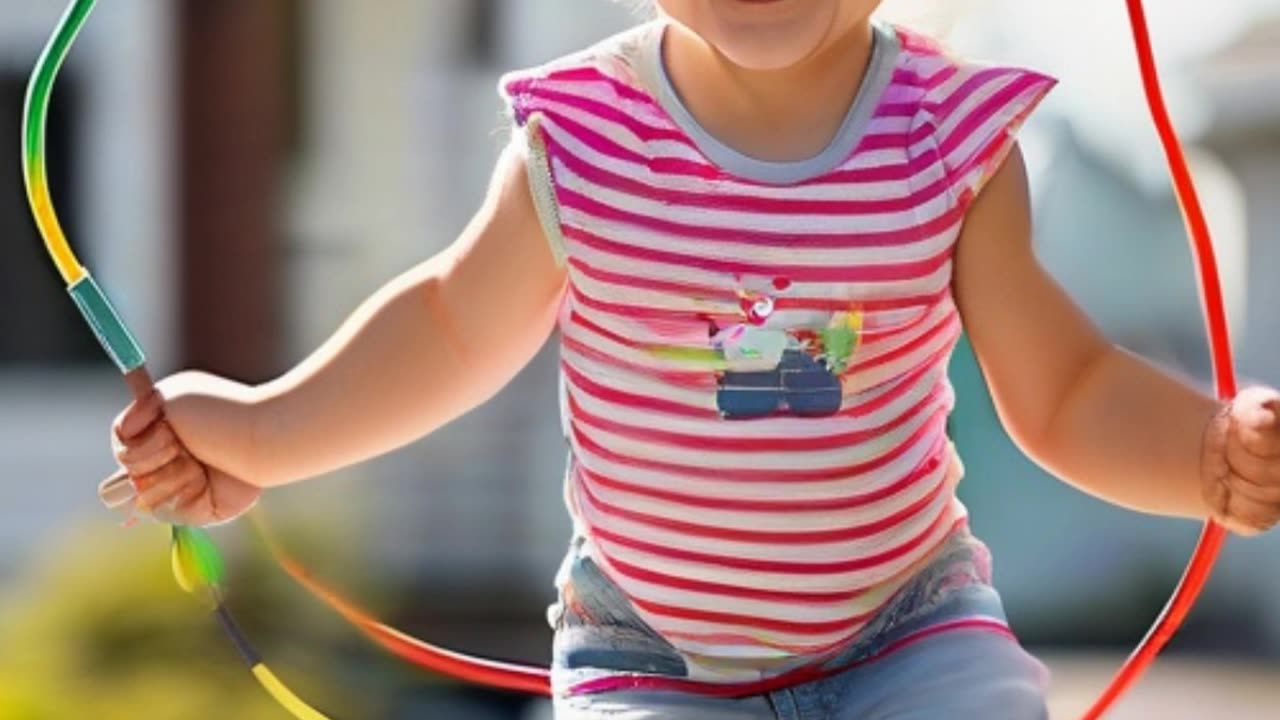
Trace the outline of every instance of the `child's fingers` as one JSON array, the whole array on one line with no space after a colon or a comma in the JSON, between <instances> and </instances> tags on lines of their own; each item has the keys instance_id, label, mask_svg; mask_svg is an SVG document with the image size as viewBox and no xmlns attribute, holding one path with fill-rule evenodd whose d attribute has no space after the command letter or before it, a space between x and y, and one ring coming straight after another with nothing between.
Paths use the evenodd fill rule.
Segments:
<instances>
[{"instance_id":1,"label":"child's fingers","mask_svg":"<svg viewBox=\"0 0 1280 720\"><path fill-rule=\"evenodd\" d=\"M162 421L153 424L141 434L133 438L115 454L116 461L132 475L136 477L152 473L175 459L183 452L183 448L168 423Z\"/></svg>"},{"instance_id":2,"label":"child's fingers","mask_svg":"<svg viewBox=\"0 0 1280 720\"><path fill-rule=\"evenodd\" d=\"M1227 438L1226 456L1227 462L1231 470L1243 479L1246 484L1268 487L1280 487L1280 458L1256 454L1249 448L1247 433L1233 433Z\"/></svg>"},{"instance_id":3,"label":"child's fingers","mask_svg":"<svg viewBox=\"0 0 1280 720\"><path fill-rule=\"evenodd\" d=\"M1280 508L1280 486L1274 484L1260 483L1254 479L1243 475L1238 471L1233 470L1227 481L1228 485L1228 490L1232 498L1236 498L1256 504L1272 507Z\"/></svg>"},{"instance_id":4,"label":"child's fingers","mask_svg":"<svg viewBox=\"0 0 1280 720\"><path fill-rule=\"evenodd\" d=\"M212 521L211 514L202 509L212 506L208 499L211 493L208 484L202 481L194 481L189 483L161 505L155 508L153 514L157 519L170 524L197 526L204 525Z\"/></svg>"},{"instance_id":5,"label":"child's fingers","mask_svg":"<svg viewBox=\"0 0 1280 720\"><path fill-rule=\"evenodd\" d=\"M128 441L146 429L162 416L163 402L158 392L154 391L141 400L136 400L127 407L117 418L113 424L113 436L123 441Z\"/></svg>"},{"instance_id":6,"label":"child's fingers","mask_svg":"<svg viewBox=\"0 0 1280 720\"><path fill-rule=\"evenodd\" d=\"M138 495L135 505L141 509L149 512L153 509L170 501L192 483L207 484L204 469L188 455L184 454L155 472L145 476L134 477Z\"/></svg>"},{"instance_id":7,"label":"child's fingers","mask_svg":"<svg viewBox=\"0 0 1280 720\"><path fill-rule=\"evenodd\" d=\"M1273 502L1256 502L1243 492L1232 492L1227 503L1226 514L1226 524L1236 533L1249 535L1264 532L1273 527L1280 519L1280 506Z\"/></svg>"},{"instance_id":8,"label":"child's fingers","mask_svg":"<svg viewBox=\"0 0 1280 720\"><path fill-rule=\"evenodd\" d=\"M1236 405L1232 410L1231 435L1237 437L1244 450L1255 456L1266 458L1280 457L1280 425L1277 421L1277 412L1272 403L1268 402L1246 403Z\"/></svg>"},{"instance_id":9,"label":"child's fingers","mask_svg":"<svg viewBox=\"0 0 1280 720\"><path fill-rule=\"evenodd\" d=\"M127 471L120 470L99 484L99 497L107 508L114 509L130 504L136 495L135 487Z\"/></svg>"},{"instance_id":10,"label":"child's fingers","mask_svg":"<svg viewBox=\"0 0 1280 720\"><path fill-rule=\"evenodd\" d=\"M1280 398L1271 398L1263 403L1263 411L1269 413L1269 417L1265 418L1263 424L1274 432L1280 433Z\"/></svg>"}]
</instances>

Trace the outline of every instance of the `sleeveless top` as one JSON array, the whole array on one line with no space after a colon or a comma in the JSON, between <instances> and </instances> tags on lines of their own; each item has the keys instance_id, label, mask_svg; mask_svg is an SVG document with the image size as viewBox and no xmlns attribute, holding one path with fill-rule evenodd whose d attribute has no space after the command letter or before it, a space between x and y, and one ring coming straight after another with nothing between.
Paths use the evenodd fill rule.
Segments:
<instances>
[{"instance_id":1,"label":"sleeveless top","mask_svg":"<svg viewBox=\"0 0 1280 720\"><path fill-rule=\"evenodd\" d=\"M680 650L705 658L772 661L829 651L855 635L954 531L967 525L967 512L954 493L963 470L945 431L954 398L946 367L962 327L951 289L954 247L968 206L1011 149L1016 129L1056 81L1033 71L962 61L907 28L878 24L866 78L836 137L823 153L803 162L771 163L741 155L705 132L681 102L661 62L661 20L542 66L505 75L499 85L514 120L516 140L528 144L530 186L547 236L569 276L560 316L562 422L570 447L565 499L586 552L624 593L640 617Z\"/></svg>"}]
</instances>

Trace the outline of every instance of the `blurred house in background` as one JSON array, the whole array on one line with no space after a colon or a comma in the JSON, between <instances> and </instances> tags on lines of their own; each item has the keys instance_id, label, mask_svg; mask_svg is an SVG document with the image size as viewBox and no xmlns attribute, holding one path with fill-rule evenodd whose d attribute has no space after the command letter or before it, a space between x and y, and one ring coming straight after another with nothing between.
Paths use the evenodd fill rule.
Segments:
<instances>
[{"instance_id":1,"label":"blurred house in background","mask_svg":"<svg viewBox=\"0 0 1280 720\"><path fill-rule=\"evenodd\" d=\"M1280 71L1280 9L1268 18L1257 23L1234 42L1210 56L1196 74L1214 112L1199 143L1222 160L1240 187L1247 230L1246 308L1240 323L1239 363L1246 380L1280 385L1280 282L1276 281L1280 265ZM1274 599L1280 591L1280 573L1273 570L1280 542L1274 534L1235 548L1238 566L1225 568L1237 578L1257 578L1253 604L1262 642L1269 653L1280 656L1280 615L1274 612Z\"/></svg>"},{"instance_id":2,"label":"blurred house in background","mask_svg":"<svg viewBox=\"0 0 1280 720\"><path fill-rule=\"evenodd\" d=\"M64 6L61 2L0 1L0 253L0 365L0 504L7 509L0 525L0 579L17 568L41 542L62 531L73 516L92 510L92 487L110 470L105 424L124 401L123 391L60 285L31 222L22 185L20 149L21 105L33 64ZM171 87L171 13L167 3L106 3L68 61L55 92L49 130L49 161L54 194L65 227L85 263L112 292L159 367L172 367L178 352L175 311L180 290L172 271L178 248L172 241L174 209Z\"/></svg>"},{"instance_id":3,"label":"blurred house in background","mask_svg":"<svg viewBox=\"0 0 1280 720\"><path fill-rule=\"evenodd\" d=\"M1275 310L1280 307L1280 282L1276 282L1276 269L1280 267L1280 70L1280 15L1257 24L1235 42L1208 57L1196 75L1214 111L1199 143L1221 158L1239 184L1244 199L1248 237L1247 310L1243 319L1244 331L1240 362L1244 373L1274 381L1280 366L1280 319Z\"/></svg>"}]
</instances>

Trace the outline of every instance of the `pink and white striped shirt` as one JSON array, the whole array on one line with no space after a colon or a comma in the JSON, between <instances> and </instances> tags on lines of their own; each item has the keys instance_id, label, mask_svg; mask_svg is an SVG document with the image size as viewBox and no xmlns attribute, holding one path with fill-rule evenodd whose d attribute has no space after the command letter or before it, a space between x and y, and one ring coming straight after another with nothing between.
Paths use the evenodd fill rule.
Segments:
<instances>
[{"instance_id":1,"label":"pink and white striped shirt","mask_svg":"<svg viewBox=\"0 0 1280 720\"><path fill-rule=\"evenodd\" d=\"M571 450L566 492L570 512L590 554L655 630L691 656L768 661L824 652L853 637L968 516L953 492L962 472L944 425L954 402L946 365L962 328L951 290L953 249L968 205L1012 147L1015 130L1055 82L1036 72L957 61L932 41L902 28L876 25L875 50L862 88L837 137L821 155L799 163L772 163L745 157L711 137L682 105L661 65L661 24L654 22L537 69L509 74L500 83L530 154L530 183L551 244L569 270L569 288L561 314L563 421Z\"/></svg>"}]
</instances>

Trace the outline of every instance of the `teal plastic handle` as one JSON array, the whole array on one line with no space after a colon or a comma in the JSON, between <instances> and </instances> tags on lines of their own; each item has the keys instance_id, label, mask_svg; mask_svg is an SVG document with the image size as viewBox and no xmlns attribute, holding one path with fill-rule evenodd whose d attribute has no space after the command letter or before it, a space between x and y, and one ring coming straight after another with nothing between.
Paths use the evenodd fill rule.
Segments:
<instances>
[{"instance_id":1,"label":"teal plastic handle","mask_svg":"<svg viewBox=\"0 0 1280 720\"><path fill-rule=\"evenodd\" d=\"M144 365L146 361L143 351L120 317L113 305L91 275L86 272L82 279L68 287L68 291L105 351L122 373L126 374Z\"/></svg>"}]
</instances>

